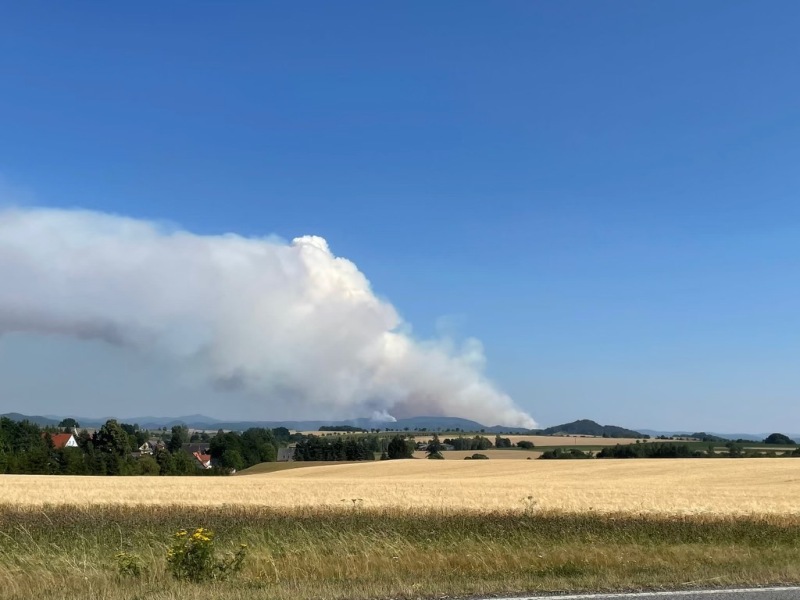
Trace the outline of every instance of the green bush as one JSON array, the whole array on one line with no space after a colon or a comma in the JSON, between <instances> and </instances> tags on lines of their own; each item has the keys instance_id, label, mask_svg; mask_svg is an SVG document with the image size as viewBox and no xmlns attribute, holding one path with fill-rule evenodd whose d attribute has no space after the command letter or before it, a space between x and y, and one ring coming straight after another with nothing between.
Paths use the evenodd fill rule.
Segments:
<instances>
[{"instance_id":1,"label":"green bush","mask_svg":"<svg viewBox=\"0 0 800 600\"><path fill-rule=\"evenodd\" d=\"M511 448L512 446L511 440L508 438L503 438L497 435L495 439L495 444L496 448Z\"/></svg>"},{"instance_id":2,"label":"green bush","mask_svg":"<svg viewBox=\"0 0 800 600\"><path fill-rule=\"evenodd\" d=\"M554 459L590 459L594 456L588 451L582 451L576 448L567 449L555 448L545 452L538 458L543 460Z\"/></svg>"},{"instance_id":3,"label":"green bush","mask_svg":"<svg viewBox=\"0 0 800 600\"><path fill-rule=\"evenodd\" d=\"M471 438L460 437L456 438L449 438L444 440L444 443L452 445L454 450L484 450L492 448L493 444L488 438L476 435L475 437Z\"/></svg>"},{"instance_id":4,"label":"green bush","mask_svg":"<svg viewBox=\"0 0 800 600\"><path fill-rule=\"evenodd\" d=\"M194 582L198 582L206 580L225 580L232 574L241 570L246 553L247 548L246 544L241 544L239 549L236 553L232 553L221 559L215 559L214 540L214 531L200 527L196 529L191 535L185 529L179 531L175 534L173 543L167 553L167 568L176 579Z\"/></svg>"},{"instance_id":5,"label":"green bush","mask_svg":"<svg viewBox=\"0 0 800 600\"><path fill-rule=\"evenodd\" d=\"M412 458L415 447L415 445L412 440L407 440L405 436L395 435L389 443L387 450L387 455L389 459L401 459Z\"/></svg>"},{"instance_id":6,"label":"green bush","mask_svg":"<svg viewBox=\"0 0 800 600\"><path fill-rule=\"evenodd\" d=\"M121 577L137 577L141 575L143 570L143 564L141 559L138 555L126 552L118 552L115 556L117 571Z\"/></svg>"}]
</instances>

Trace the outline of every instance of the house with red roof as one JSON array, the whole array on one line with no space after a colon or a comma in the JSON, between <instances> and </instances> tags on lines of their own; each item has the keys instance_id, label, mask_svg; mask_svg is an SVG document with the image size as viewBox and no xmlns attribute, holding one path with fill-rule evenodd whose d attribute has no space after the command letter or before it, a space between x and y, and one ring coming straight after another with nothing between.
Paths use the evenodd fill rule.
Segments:
<instances>
[{"instance_id":1,"label":"house with red roof","mask_svg":"<svg viewBox=\"0 0 800 600\"><path fill-rule=\"evenodd\" d=\"M43 435L48 435L53 443L54 449L60 449L73 447L77 448L78 444L73 434L71 433L64 433L50 434L46 433Z\"/></svg>"},{"instance_id":2,"label":"house with red roof","mask_svg":"<svg viewBox=\"0 0 800 600\"><path fill-rule=\"evenodd\" d=\"M208 454L202 454L196 451L191 454L196 459L198 468L207 469L212 469L212 457Z\"/></svg>"}]
</instances>

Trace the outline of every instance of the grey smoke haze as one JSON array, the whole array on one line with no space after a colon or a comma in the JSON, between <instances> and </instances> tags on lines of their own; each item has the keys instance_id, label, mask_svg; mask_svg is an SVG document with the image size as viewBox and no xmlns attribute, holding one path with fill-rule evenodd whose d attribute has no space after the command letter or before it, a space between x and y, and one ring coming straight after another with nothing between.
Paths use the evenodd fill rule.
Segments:
<instances>
[{"instance_id":1,"label":"grey smoke haze","mask_svg":"<svg viewBox=\"0 0 800 600\"><path fill-rule=\"evenodd\" d=\"M269 418L269 401L315 409L335 417L439 415L461 416L485 423L534 427L536 422L483 376L484 356L480 342L470 339L458 348L446 340L413 340L393 306L375 296L367 279L351 261L333 255L324 239L306 235L287 244L274 238L246 238L236 235L202 236L140 220L93 212L46 209L0 210L0 333L19 332L98 340L183 364L188 372L201 372L220 390L245 390L264 399L264 417Z\"/></svg>"}]
</instances>

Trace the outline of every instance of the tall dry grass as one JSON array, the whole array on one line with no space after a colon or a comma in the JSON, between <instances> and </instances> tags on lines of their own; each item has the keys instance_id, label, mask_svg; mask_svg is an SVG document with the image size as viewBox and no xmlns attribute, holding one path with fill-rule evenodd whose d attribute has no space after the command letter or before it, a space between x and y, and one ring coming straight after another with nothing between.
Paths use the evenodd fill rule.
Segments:
<instances>
[{"instance_id":1,"label":"tall dry grass","mask_svg":"<svg viewBox=\"0 0 800 600\"><path fill-rule=\"evenodd\" d=\"M672 517L542 513L530 507L526 511L446 512L393 509L371 510L355 506L333 509L280 509L234 506L210 508L173 506L0 506L0 596L5 600L37 598L172 599L216 598L225 600L269 597L276 600L422 598L542 592L789 583L800 581L800 518L781 515L743 518L696 516ZM236 548L241 541L249 544L250 553L241 576L228 583L205 585L177 583L164 570L164 557L172 531L199 525L215 530L222 550ZM121 550L142 557L144 574L130 579L116 574L113 556Z\"/></svg>"}]
</instances>

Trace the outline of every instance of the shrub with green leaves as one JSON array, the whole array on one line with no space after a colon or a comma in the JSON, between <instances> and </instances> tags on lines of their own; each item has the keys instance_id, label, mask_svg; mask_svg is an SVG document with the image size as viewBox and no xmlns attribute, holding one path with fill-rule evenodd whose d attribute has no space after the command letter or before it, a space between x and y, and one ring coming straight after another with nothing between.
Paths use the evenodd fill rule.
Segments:
<instances>
[{"instance_id":1,"label":"shrub with green leaves","mask_svg":"<svg viewBox=\"0 0 800 600\"><path fill-rule=\"evenodd\" d=\"M235 553L231 553L220 559L215 558L214 537L214 531L200 527L195 529L191 534L185 529L178 531L174 536L173 543L167 553L167 568L176 579L194 582L199 582L207 580L225 580L232 574L241 570L246 554L247 544L241 544L239 548Z\"/></svg>"},{"instance_id":2,"label":"shrub with green leaves","mask_svg":"<svg viewBox=\"0 0 800 600\"><path fill-rule=\"evenodd\" d=\"M138 577L142 574L143 568L143 564L142 560L138 555L123 551L116 554L115 558L117 570L120 576L127 577Z\"/></svg>"}]
</instances>

